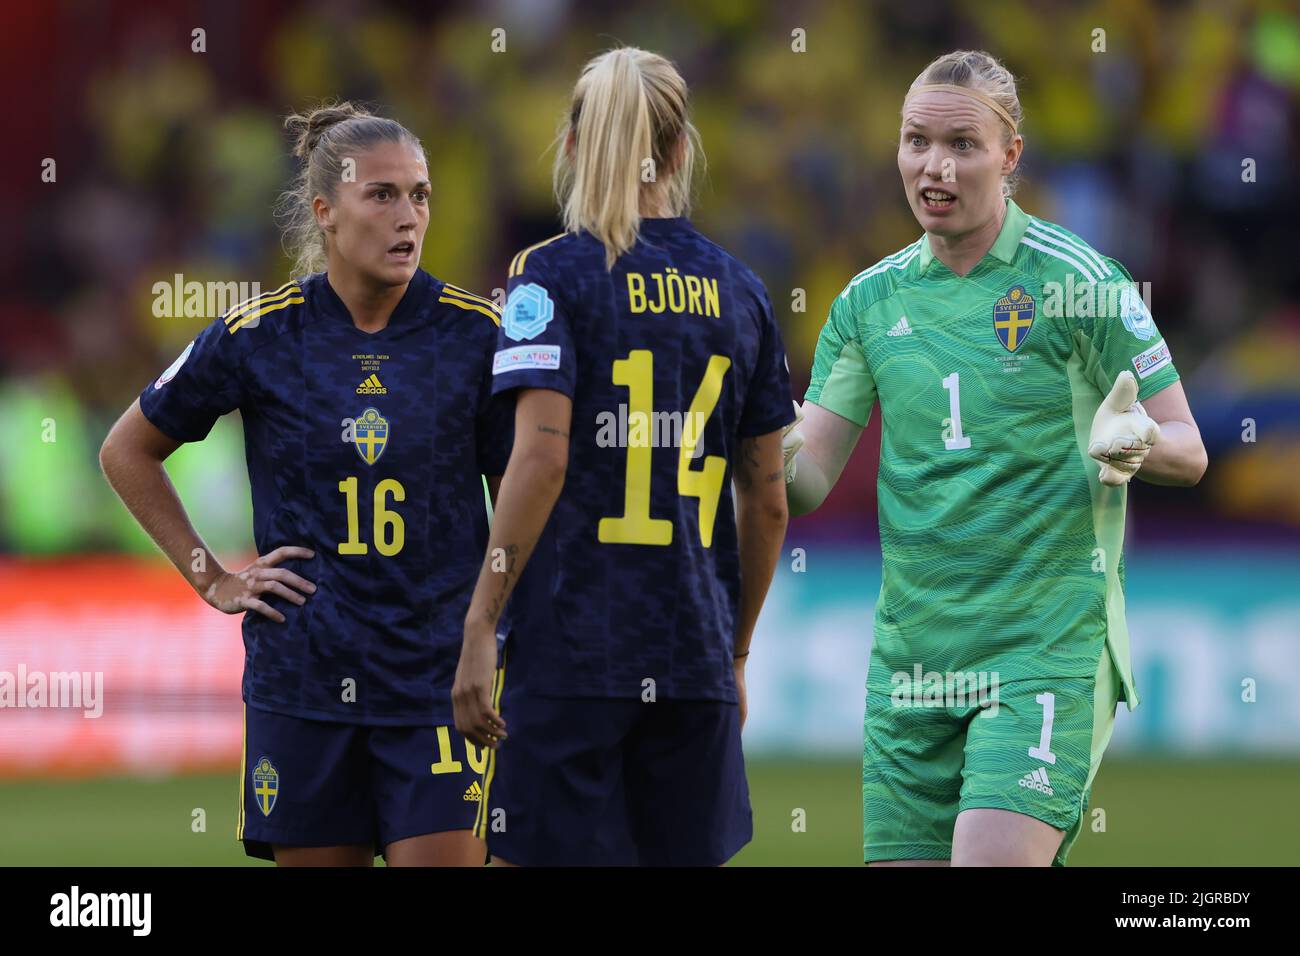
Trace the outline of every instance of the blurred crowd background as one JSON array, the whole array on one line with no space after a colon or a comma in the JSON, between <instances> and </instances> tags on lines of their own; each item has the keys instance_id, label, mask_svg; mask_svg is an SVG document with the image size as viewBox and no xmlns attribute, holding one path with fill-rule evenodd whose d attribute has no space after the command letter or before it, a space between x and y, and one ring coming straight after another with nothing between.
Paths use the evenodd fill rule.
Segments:
<instances>
[{"instance_id":1,"label":"blurred crowd background","mask_svg":"<svg viewBox=\"0 0 1300 956\"><path fill-rule=\"evenodd\" d=\"M853 275L917 238L895 165L901 98L929 60L954 48L988 49L1019 77L1026 145L1018 203L1121 261L1149 293L1210 453L1209 473L1191 490L1132 483L1128 545L1129 623L1142 708L1122 715L1093 800L1108 809L1113 839L1091 827L1075 854L1085 863L1295 862L1300 775L1300 301L1293 235L1300 206L1300 16L1294 0L884 0L880 2L701 0L487 0L461 3L239 0L55 0L0 9L0 82L8 95L0 178L0 676L25 671L103 673L107 705L95 720L70 710L0 710L0 862L233 862L226 811L233 813L241 729L239 620L209 610L162 559L101 479L96 452L113 421L213 316L156 315L155 283L255 283L270 291L289 278L270 207L295 173L282 118L327 98L353 99L400 120L422 138L431 159L432 215L421 264L439 278L493 296L515 251L558 232L548 152L582 64L616 42L650 48L674 59L690 85L707 159L692 219L766 281L784 332L796 395L803 396L816 338L832 299ZM831 498L816 514L792 522L786 547L806 549L806 569L782 562L756 635L745 746L755 804L754 862L858 862L862 689L880 569L875 524L878 413ZM252 552L250 501L237 414L167 461L198 529L229 566ZM211 838L191 834L191 807L218 812ZM791 837L789 807L810 807L808 836Z\"/></svg>"},{"instance_id":2,"label":"blurred crowd background","mask_svg":"<svg viewBox=\"0 0 1300 956\"><path fill-rule=\"evenodd\" d=\"M207 321L153 315L154 283L173 280L256 282L272 290L288 276L269 207L293 173L282 116L326 97L356 98L401 120L424 140L432 161L433 212L422 264L436 275L486 294L503 285L507 262L517 249L557 231L547 152L581 64L614 42L636 43L673 57L690 83L708 162L692 218L755 269L768 285L784 329L798 395L829 303L850 276L916 238L895 167L899 106L910 81L934 55L957 47L989 49L1019 77L1027 143L1018 202L1032 213L1066 225L1150 284L1151 300L1205 436L1213 464L1199 489L1173 492L1134 487L1138 533L1300 541L1300 271L1292 266L1300 134L1300 16L1285 2L938 2L754 4L725 0L633 4L524 0L478 3L65 2L5 11L7 67L20 94L5 155L4 302L0 309L1 552L34 554L151 549L97 474L96 448L115 417ZM200 527L218 550L248 547L248 502L237 428L231 421L174 463L181 493L204 498ZM875 421L846 483L809 523L859 534L874 523ZM32 420L54 419L58 442L34 449ZM43 158L57 160L56 182L39 180ZM206 52L192 52L193 29L205 30ZM1244 418L1255 420L1257 442L1242 441ZM1243 182L1243 161L1253 160L1253 182ZM792 50L799 29L807 52Z\"/></svg>"}]
</instances>

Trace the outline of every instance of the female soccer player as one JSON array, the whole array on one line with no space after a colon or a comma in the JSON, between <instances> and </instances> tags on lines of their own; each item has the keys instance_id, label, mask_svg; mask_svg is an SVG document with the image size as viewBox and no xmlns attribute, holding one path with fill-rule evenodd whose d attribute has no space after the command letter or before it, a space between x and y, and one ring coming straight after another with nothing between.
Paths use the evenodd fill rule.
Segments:
<instances>
[{"instance_id":1,"label":"female soccer player","mask_svg":"<svg viewBox=\"0 0 1300 956\"><path fill-rule=\"evenodd\" d=\"M370 865L381 850L391 865L482 865L486 848L471 832L485 755L451 727L450 693L462 624L488 532L480 474L495 488L508 456L513 410L508 399L491 397L489 371L499 317L491 302L434 278L418 267L431 212L426 156L420 142L399 123L343 104L289 117L302 173L282 205L301 277L233 308L202 332L115 424L100 453L105 474L128 508L204 600L221 611L244 614L245 759L237 833L248 853L288 865ZM218 416L241 411L253 499L257 560L239 572L226 571L197 535L161 464L182 442L203 440Z\"/></svg>"},{"instance_id":2,"label":"female soccer player","mask_svg":"<svg viewBox=\"0 0 1300 956\"><path fill-rule=\"evenodd\" d=\"M750 840L752 825L740 738L745 712L744 665L755 623L777 561L786 522L780 428L793 419L783 345L765 289L752 272L698 232L686 218L696 136L687 114L687 86L670 62L650 52L622 47L591 60L582 71L556 157L556 185L566 232L515 255L493 372L497 394L517 390L516 441L502 483L489 548L471 603L453 698L458 729L491 749L479 827L495 860L516 865L619 863L717 866ZM513 590L512 629L505 648L504 703L494 685L497 617Z\"/></svg>"},{"instance_id":3,"label":"female soccer player","mask_svg":"<svg viewBox=\"0 0 1300 956\"><path fill-rule=\"evenodd\" d=\"M878 493L883 570L867 684L863 765L864 855L869 864L1061 865L1082 824L1090 787L1112 728L1117 700L1138 704L1129 666L1121 555L1127 480L1136 472L1154 484L1194 485L1207 467L1205 450L1165 344L1123 267L1061 227L1027 215L1010 199L1007 183L1022 156L1021 111L1012 76L986 53L959 51L935 59L915 81L903 103L898 165L909 204L925 235L853 278L835 299L818 344L801 426L789 436L788 487L792 514L817 508L838 478L877 400L884 418Z\"/></svg>"}]
</instances>

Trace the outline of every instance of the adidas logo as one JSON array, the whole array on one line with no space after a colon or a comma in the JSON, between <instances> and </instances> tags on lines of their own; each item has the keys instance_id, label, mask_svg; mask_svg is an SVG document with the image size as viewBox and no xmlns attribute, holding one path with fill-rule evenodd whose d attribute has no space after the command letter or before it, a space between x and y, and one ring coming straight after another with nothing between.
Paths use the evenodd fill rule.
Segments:
<instances>
[{"instance_id":1,"label":"adidas logo","mask_svg":"<svg viewBox=\"0 0 1300 956\"><path fill-rule=\"evenodd\" d=\"M356 394L363 395L388 394L388 389L381 384L376 375L372 374L356 388Z\"/></svg>"},{"instance_id":2,"label":"adidas logo","mask_svg":"<svg viewBox=\"0 0 1300 956\"><path fill-rule=\"evenodd\" d=\"M1024 788L1036 790L1048 796L1052 796L1054 791L1048 780L1046 769L1041 767L1024 775L1019 781L1019 785Z\"/></svg>"},{"instance_id":3,"label":"adidas logo","mask_svg":"<svg viewBox=\"0 0 1300 956\"><path fill-rule=\"evenodd\" d=\"M898 321L891 329L886 332L887 336L899 336L912 334L913 330L908 321L906 316L902 316Z\"/></svg>"},{"instance_id":4,"label":"adidas logo","mask_svg":"<svg viewBox=\"0 0 1300 956\"><path fill-rule=\"evenodd\" d=\"M468 801L477 802L481 801L483 792L478 781L476 779L465 792L463 796L463 801Z\"/></svg>"}]
</instances>

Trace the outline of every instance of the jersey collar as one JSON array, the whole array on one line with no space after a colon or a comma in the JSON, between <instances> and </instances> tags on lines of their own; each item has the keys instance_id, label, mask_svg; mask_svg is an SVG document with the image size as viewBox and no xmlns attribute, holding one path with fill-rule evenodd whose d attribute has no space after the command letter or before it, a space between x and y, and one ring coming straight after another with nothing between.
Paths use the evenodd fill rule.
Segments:
<instances>
[{"instance_id":1,"label":"jersey collar","mask_svg":"<svg viewBox=\"0 0 1300 956\"><path fill-rule=\"evenodd\" d=\"M432 278L418 266L403 295L394 309L387 325L376 333L366 333L356 329L361 335L378 335L398 324L417 311L426 300L426 294ZM327 274L321 272L321 299L323 308L328 315L344 322L355 329L356 327L347 308L329 282Z\"/></svg>"},{"instance_id":2,"label":"jersey collar","mask_svg":"<svg viewBox=\"0 0 1300 956\"><path fill-rule=\"evenodd\" d=\"M677 217L649 217L640 219L639 226L639 231L654 235L665 235L686 228L694 228L688 217L679 216Z\"/></svg>"},{"instance_id":3,"label":"jersey collar","mask_svg":"<svg viewBox=\"0 0 1300 956\"><path fill-rule=\"evenodd\" d=\"M1029 223L1029 218L1012 199L1008 198L1006 202L1006 214L998 236L986 256L990 255L1009 265L1013 260ZM930 248L928 237L923 235L918 260L919 273L924 274L935 258Z\"/></svg>"}]
</instances>

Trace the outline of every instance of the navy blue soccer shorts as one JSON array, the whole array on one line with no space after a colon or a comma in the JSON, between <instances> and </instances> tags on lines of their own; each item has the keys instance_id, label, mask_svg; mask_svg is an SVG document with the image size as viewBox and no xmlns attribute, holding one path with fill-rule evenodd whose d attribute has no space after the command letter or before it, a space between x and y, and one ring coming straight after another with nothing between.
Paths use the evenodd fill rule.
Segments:
<instances>
[{"instance_id":1,"label":"navy blue soccer shorts","mask_svg":"<svg viewBox=\"0 0 1300 956\"><path fill-rule=\"evenodd\" d=\"M493 855L515 865L574 865L718 866L727 861L752 839L752 816L742 750L738 705L724 702L548 698L506 691L501 710L509 736L497 751L490 752L484 786L487 796L475 827Z\"/></svg>"},{"instance_id":2,"label":"navy blue soccer shorts","mask_svg":"<svg viewBox=\"0 0 1300 956\"><path fill-rule=\"evenodd\" d=\"M307 847L373 845L378 856L389 843L418 835L471 828L479 811L487 753L472 745L452 726L369 726L304 719L246 707L244 755L237 834L249 856L274 860L272 844Z\"/></svg>"}]
</instances>

